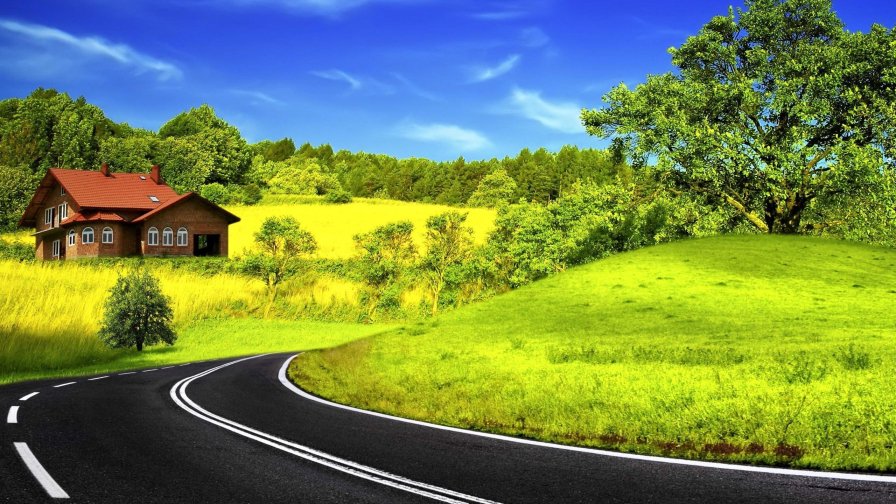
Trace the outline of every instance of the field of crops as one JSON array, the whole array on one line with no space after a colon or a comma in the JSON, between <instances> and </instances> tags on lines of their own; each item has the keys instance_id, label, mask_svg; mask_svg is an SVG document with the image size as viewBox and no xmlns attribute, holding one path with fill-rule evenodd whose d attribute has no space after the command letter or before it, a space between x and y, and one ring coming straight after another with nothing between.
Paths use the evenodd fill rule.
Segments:
<instances>
[{"instance_id":1,"label":"field of crops","mask_svg":"<svg viewBox=\"0 0 896 504\"><path fill-rule=\"evenodd\" d=\"M269 351L274 347L289 349L289 330L273 331L269 341L245 338L243 333L254 326L234 319L262 316L269 299L261 281L233 274L199 274L184 268L177 268L166 259L156 259L144 263L160 280L163 292L171 298L177 328L183 334L174 348L153 348L141 354L105 349L96 337L101 321L103 304L119 273L135 265L134 261L105 264L68 262L26 263L0 260L0 383L32 377L68 374L90 370L98 372L112 367L158 364L157 359L182 360L230 356ZM408 218L416 223L421 237L426 218L450 208L431 205L367 200L345 205L324 205L313 199L281 197L272 203L258 206L227 208L244 220L231 228L231 255L251 245L254 233L267 216L292 215L314 234L320 246L319 257L348 257L354 253L352 236L389 222ZM329 277L300 278L280 288L277 314L291 320L306 318L352 320L351 312L359 303L359 286L347 280ZM341 329L333 329L330 325L316 326L310 323L300 326L318 328L323 342L337 342L381 330L352 323L340 324ZM214 331L219 337L212 346L195 344L202 332L195 327L207 328L209 319L243 323L238 331ZM494 217L493 211L473 210L470 217L479 239L484 239ZM31 243L30 235L20 232L3 238ZM406 296L408 304L419 304L423 294L413 291ZM339 335L335 340L329 334Z\"/></svg>"},{"instance_id":2,"label":"field of crops","mask_svg":"<svg viewBox=\"0 0 896 504\"><path fill-rule=\"evenodd\" d=\"M319 395L356 406L439 423L565 443L672 456L848 470L896 470L896 399L891 382L896 373L896 250L814 238L779 236L729 236L661 245L611 257L442 316L336 349L302 355L290 372L300 385Z\"/></svg>"}]
</instances>

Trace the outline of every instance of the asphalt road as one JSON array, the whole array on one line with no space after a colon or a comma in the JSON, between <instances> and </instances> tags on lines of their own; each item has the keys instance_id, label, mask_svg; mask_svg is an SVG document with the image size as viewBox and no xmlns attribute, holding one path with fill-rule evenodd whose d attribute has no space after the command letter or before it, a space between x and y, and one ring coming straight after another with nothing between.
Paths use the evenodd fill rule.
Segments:
<instances>
[{"instance_id":1,"label":"asphalt road","mask_svg":"<svg viewBox=\"0 0 896 504\"><path fill-rule=\"evenodd\" d=\"M234 361L209 362L109 376L24 383L0 388L0 420L7 420L0 429L0 502L21 503L53 501L51 494L68 496L70 502L123 503L193 503L492 502L587 503L620 502L813 502L896 502L896 477L886 481L860 481L791 474L764 473L609 456L599 453L572 451L445 430L359 413L302 397L280 382L280 371L289 355L281 354ZM46 473L42 483L25 461L29 452Z\"/></svg>"}]
</instances>

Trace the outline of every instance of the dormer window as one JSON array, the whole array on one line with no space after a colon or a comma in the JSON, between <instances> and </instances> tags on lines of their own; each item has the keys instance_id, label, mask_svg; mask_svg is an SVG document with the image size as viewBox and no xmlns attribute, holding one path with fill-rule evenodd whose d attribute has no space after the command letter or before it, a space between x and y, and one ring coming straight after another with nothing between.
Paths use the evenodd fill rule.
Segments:
<instances>
[{"instance_id":1,"label":"dormer window","mask_svg":"<svg viewBox=\"0 0 896 504\"><path fill-rule=\"evenodd\" d=\"M62 196L66 195L66 191L65 188L60 186L61 187L60 194Z\"/></svg>"},{"instance_id":2,"label":"dormer window","mask_svg":"<svg viewBox=\"0 0 896 504\"><path fill-rule=\"evenodd\" d=\"M151 195L149 196L148 196L151 201L157 203L160 201L156 196Z\"/></svg>"}]
</instances>

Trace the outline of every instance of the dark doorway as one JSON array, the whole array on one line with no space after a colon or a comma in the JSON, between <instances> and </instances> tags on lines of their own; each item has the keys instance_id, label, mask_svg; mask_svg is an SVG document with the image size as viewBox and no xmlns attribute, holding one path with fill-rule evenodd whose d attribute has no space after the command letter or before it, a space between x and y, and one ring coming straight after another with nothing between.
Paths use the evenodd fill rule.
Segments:
<instances>
[{"instance_id":1,"label":"dark doorway","mask_svg":"<svg viewBox=\"0 0 896 504\"><path fill-rule=\"evenodd\" d=\"M193 256L220 256L220 235L216 234L198 234L194 235Z\"/></svg>"}]
</instances>

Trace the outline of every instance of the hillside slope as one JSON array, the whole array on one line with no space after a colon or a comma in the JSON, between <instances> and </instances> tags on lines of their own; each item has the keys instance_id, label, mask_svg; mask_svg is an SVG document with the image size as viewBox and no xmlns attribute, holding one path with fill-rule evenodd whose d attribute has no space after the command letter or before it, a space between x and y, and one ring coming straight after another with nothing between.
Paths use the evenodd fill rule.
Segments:
<instances>
[{"instance_id":1,"label":"hillside slope","mask_svg":"<svg viewBox=\"0 0 896 504\"><path fill-rule=\"evenodd\" d=\"M895 342L896 254L894 250L815 238L780 236L729 236L666 244L608 258L421 324L335 349L304 355L290 370L297 382L311 391L337 401L404 416L459 426L575 444L675 456L850 470L896 470L896 399L891 392L896 362Z\"/></svg>"}]
</instances>

